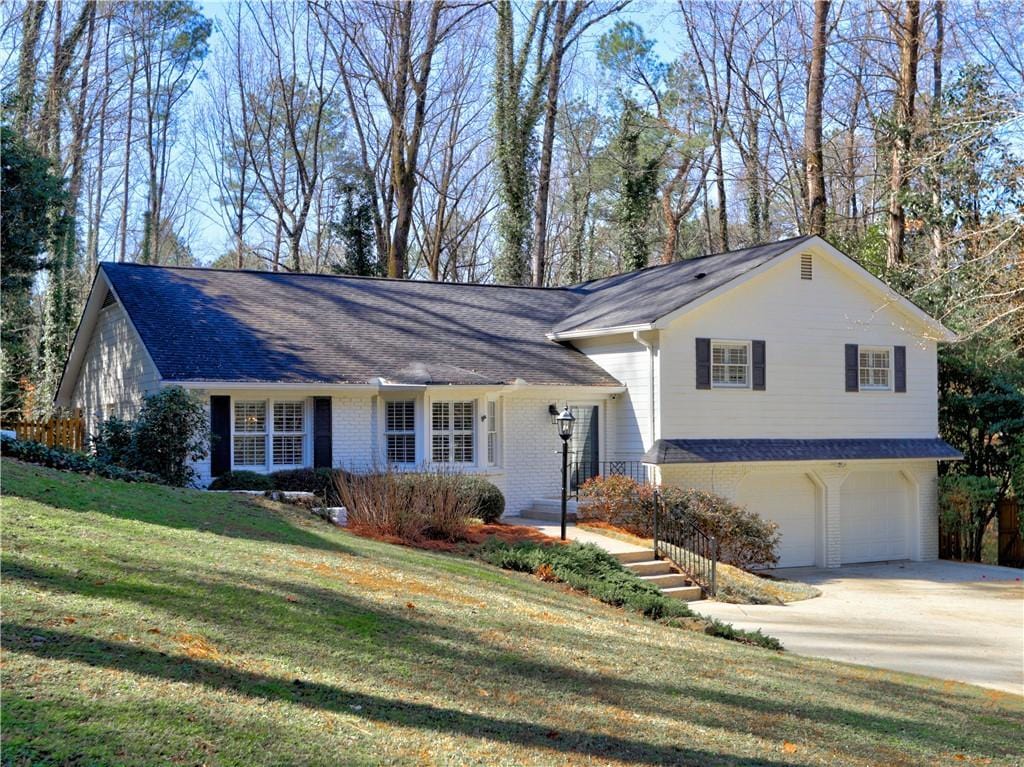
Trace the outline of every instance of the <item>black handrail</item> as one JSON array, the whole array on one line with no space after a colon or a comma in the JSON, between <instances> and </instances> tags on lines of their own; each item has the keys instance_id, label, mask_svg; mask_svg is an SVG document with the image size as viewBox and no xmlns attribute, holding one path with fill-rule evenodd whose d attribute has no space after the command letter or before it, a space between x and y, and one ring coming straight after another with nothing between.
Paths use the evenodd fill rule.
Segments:
<instances>
[{"instance_id":1,"label":"black handrail","mask_svg":"<svg viewBox=\"0 0 1024 767\"><path fill-rule=\"evenodd\" d=\"M670 560L702 588L705 596L713 597L716 591L718 548L717 540L700 529L694 520L666 508L661 493L655 493L653 532L655 558L663 556Z\"/></svg>"},{"instance_id":2,"label":"black handrail","mask_svg":"<svg viewBox=\"0 0 1024 767\"><path fill-rule=\"evenodd\" d=\"M641 484L652 484L652 467L640 461L601 461L577 460L570 458L568 482L568 496L578 500L580 487L589 479L600 476L626 476Z\"/></svg>"}]
</instances>

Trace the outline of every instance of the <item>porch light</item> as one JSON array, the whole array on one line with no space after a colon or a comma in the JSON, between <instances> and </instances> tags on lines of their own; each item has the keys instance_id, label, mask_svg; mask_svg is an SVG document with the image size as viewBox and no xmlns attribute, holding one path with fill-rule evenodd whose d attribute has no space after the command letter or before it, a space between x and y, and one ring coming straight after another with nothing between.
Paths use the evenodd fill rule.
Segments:
<instances>
[{"instance_id":1,"label":"porch light","mask_svg":"<svg viewBox=\"0 0 1024 767\"><path fill-rule=\"evenodd\" d=\"M558 429L558 433L561 439L566 442L572 437L575 422L575 418L567 406L555 419Z\"/></svg>"}]
</instances>

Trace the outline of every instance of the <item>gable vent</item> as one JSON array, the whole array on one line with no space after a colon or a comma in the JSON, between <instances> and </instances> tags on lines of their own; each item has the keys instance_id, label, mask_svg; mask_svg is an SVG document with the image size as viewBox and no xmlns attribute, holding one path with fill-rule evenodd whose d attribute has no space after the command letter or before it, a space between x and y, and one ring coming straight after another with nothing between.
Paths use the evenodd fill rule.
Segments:
<instances>
[{"instance_id":1,"label":"gable vent","mask_svg":"<svg viewBox=\"0 0 1024 767\"><path fill-rule=\"evenodd\" d=\"M812 254L802 254L800 264L800 278L803 280L812 280L813 276L813 269Z\"/></svg>"},{"instance_id":2,"label":"gable vent","mask_svg":"<svg viewBox=\"0 0 1024 767\"><path fill-rule=\"evenodd\" d=\"M101 310L110 306L116 305L117 301L114 296L112 291L108 291L101 306Z\"/></svg>"}]
</instances>

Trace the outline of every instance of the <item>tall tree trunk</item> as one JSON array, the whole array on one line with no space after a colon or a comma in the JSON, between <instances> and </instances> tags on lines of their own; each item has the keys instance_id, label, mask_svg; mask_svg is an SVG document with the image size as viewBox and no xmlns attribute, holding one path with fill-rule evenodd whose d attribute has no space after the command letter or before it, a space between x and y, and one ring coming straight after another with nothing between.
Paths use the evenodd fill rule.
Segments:
<instances>
[{"instance_id":1,"label":"tall tree trunk","mask_svg":"<svg viewBox=\"0 0 1024 767\"><path fill-rule=\"evenodd\" d=\"M944 18L944 0L936 0L935 9L936 40L933 56L933 82L931 112L931 132L936 138L940 126L942 110L943 86ZM933 161L936 166L933 170L931 182L931 219L931 265L933 274L938 274L944 267L942 218L941 179L939 168L940 161L937 155Z\"/></svg>"},{"instance_id":2,"label":"tall tree trunk","mask_svg":"<svg viewBox=\"0 0 1024 767\"><path fill-rule=\"evenodd\" d=\"M827 36L827 20L830 4L829 0L815 0L813 39L808 76L804 128L805 161L807 178L808 208L807 234L824 236L826 232L826 194L823 163L822 134L822 114Z\"/></svg>"},{"instance_id":3,"label":"tall tree trunk","mask_svg":"<svg viewBox=\"0 0 1024 767\"><path fill-rule=\"evenodd\" d=\"M129 89L126 118L127 122L125 148L125 161L122 194L122 203L120 237L119 262L126 262L127 230L129 211L129 197L132 145L132 135L134 120L135 83L137 76L137 56L133 55L133 60L129 75Z\"/></svg>"},{"instance_id":4,"label":"tall tree trunk","mask_svg":"<svg viewBox=\"0 0 1024 767\"><path fill-rule=\"evenodd\" d=\"M81 77L78 103L72 118L72 142L68 150L68 163L71 169L68 190L67 211L70 216L76 216L81 189L84 158L84 146L86 138L86 122L85 118L86 104L89 94L89 84L92 54L94 46L95 19L97 3L87 3L89 10L85 48L81 65Z\"/></svg>"},{"instance_id":5,"label":"tall tree trunk","mask_svg":"<svg viewBox=\"0 0 1024 767\"><path fill-rule=\"evenodd\" d=\"M712 137L714 144L716 182L716 191L718 199L718 207L717 216L720 244L720 248L722 252L728 251L730 246L729 239L726 184L723 155L723 149L724 133L719 120L725 117L716 117L716 125L712 132Z\"/></svg>"},{"instance_id":6,"label":"tall tree trunk","mask_svg":"<svg viewBox=\"0 0 1024 767\"><path fill-rule=\"evenodd\" d=\"M534 208L534 223L532 268L532 284L538 288L544 285L546 272L547 219L553 149L560 85L560 73L563 59L566 32L565 21L568 2L559 2L557 7L547 79L547 88L545 108L545 120L538 177L538 184Z\"/></svg>"},{"instance_id":7,"label":"tall tree trunk","mask_svg":"<svg viewBox=\"0 0 1024 767\"><path fill-rule=\"evenodd\" d=\"M895 135L893 141L888 210L889 229L886 267L892 269L905 262L905 239L906 221L903 200L907 183L907 173L913 129L914 105L917 86L917 70L919 58L920 0L907 0L904 20L898 23L897 35L900 53L900 66L895 108Z\"/></svg>"},{"instance_id":8,"label":"tall tree trunk","mask_svg":"<svg viewBox=\"0 0 1024 767\"><path fill-rule=\"evenodd\" d=\"M24 137L28 132L35 100L36 72L38 59L36 53L42 20L46 10L46 0L38 0L34 2L27 2L23 10L22 25L22 39L19 56L16 98L16 111L14 127L17 133Z\"/></svg>"},{"instance_id":9,"label":"tall tree trunk","mask_svg":"<svg viewBox=\"0 0 1024 767\"><path fill-rule=\"evenodd\" d=\"M87 238L86 251L90 282L98 267L98 240L104 202L103 197L103 186L106 157L106 130L107 116L110 94L110 38L111 14L108 13L105 20L103 85L101 95L98 136L98 149L96 159L96 172L91 206L92 212Z\"/></svg>"}]
</instances>

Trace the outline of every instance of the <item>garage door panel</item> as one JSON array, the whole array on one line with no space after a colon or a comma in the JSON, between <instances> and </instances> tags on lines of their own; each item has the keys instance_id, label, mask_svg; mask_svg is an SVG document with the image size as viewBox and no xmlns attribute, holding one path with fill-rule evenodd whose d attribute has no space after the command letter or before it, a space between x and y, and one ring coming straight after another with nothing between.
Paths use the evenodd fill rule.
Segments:
<instances>
[{"instance_id":1,"label":"garage door panel","mask_svg":"<svg viewBox=\"0 0 1024 767\"><path fill-rule=\"evenodd\" d=\"M908 487L906 481L899 472L865 471L851 473L842 486L840 504L841 562L850 563L903 559L909 557L909 520Z\"/></svg>"},{"instance_id":2,"label":"garage door panel","mask_svg":"<svg viewBox=\"0 0 1024 767\"><path fill-rule=\"evenodd\" d=\"M805 474L778 474L766 473L751 475L745 478L740 487L739 502L760 516L777 524L780 532L779 557L778 567L810 566L815 564L818 534L816 522L817 516L816 487Z\"/></svg>"}]
</instances>

